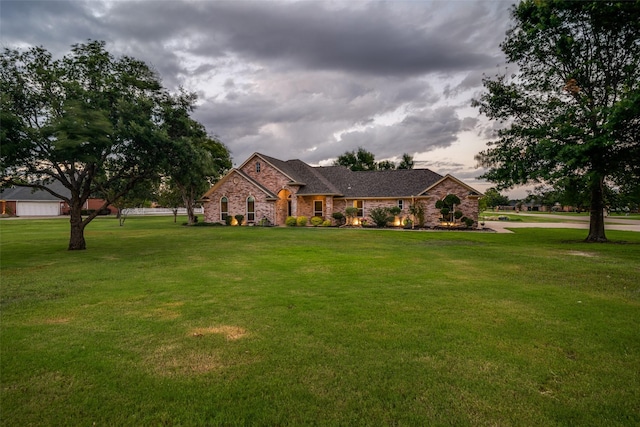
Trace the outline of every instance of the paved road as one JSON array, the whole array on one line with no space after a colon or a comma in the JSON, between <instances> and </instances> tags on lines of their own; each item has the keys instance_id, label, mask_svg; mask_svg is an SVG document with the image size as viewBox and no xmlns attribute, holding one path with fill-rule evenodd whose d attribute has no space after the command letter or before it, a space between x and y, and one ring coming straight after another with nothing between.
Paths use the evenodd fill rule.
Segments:
<instances>
[{"instance_id":1,"label":"paved road","mask_svg":"<svg viewBox=\"0 0 640 427\"><path fill-rule=\"evenodd\" d=\"M534 223L507 221L485 221L485 227L492 229L499 233L512 233L509 229L518 228L556 228L589 229L589 217L585 216L568 216L548 214L541 215L539 214L521 213L518 215L529 216L537 216L552 219L562 219L565 221L576 221L574 222L565 222L553 223L549 222L539 223ZM605 230L615 230L640 232L640 220L626 219L619 217L605 217Z\"/></svg>"}]
</instances>

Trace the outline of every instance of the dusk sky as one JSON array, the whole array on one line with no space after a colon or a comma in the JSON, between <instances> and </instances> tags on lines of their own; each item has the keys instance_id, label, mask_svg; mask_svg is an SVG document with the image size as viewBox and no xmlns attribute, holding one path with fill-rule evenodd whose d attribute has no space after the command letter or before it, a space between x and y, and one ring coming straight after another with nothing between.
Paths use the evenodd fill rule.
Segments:
<instances>
[{"instance_id":1,"label":"dusk sky","mask_svg":"<svg viewBox=\"0 0 640 427\"><path fill-rule=\"evenodd\" d=\"M313 165L329 165L342 153L362 147L375 154L377 160L398 160L404 152L413 155L418 167L427 167L441 174L450 173L482 191L488 186L475 178L484 171L476 166L474 156L486 147L495 127L469 103L483 91L481 78L505 72L505 59L499 47L510 25L509 10L514 1L432 1L422 0L400 1L279 1L173 1L0 1L0 43L3 48L44 47L58 57L68 53L72 44L104 39L108 51L117 56L127 54L145 62L157 71L167 89L175 91L181 86L198 94L198 107L193 116L229 147L236 166L256 151L284 160L297 158ZM510 193L523 198L523 191Z\"/></svg>"}]
</instances>

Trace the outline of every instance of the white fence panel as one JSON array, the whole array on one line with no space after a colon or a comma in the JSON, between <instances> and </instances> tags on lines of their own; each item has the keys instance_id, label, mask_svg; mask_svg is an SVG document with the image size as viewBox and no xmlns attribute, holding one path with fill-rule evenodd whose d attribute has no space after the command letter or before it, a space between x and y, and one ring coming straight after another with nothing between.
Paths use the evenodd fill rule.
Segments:
<instances>
[{"instance_id":1,"label":"white fence panel","mask_svg":"<svg viewBox=\"0 0 640 427\"><path fill-rule=\"evenodd\" d=\"M122 214L125 215L173 215L173 209L167 208L126 208L122 210ZM178 208L177 210L178 215L186 215L187 213L186 208ZM199 207L194 209L194 214L204 214L204 208Z\"/></svg>"}]
</instances>

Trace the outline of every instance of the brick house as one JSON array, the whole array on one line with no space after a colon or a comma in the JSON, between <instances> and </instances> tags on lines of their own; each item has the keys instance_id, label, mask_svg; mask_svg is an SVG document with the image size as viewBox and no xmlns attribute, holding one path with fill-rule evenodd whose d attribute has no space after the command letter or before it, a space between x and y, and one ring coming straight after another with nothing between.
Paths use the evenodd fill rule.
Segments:
<instances>
[{"instance_id":1,"label":"brick house","mask_svg":"<svg viewBox=\"0 0 640 427\"><path fill-rule=\"evenodd\" d=\"M401 225L405 218L410 218L409 208L413 204L421 204L425 212L425 226L436 226L440 224L440 213L434 204L449 194L456 194L462 202L455 210L461 210L465 216L478 221L478 200L483 194L450 175L443 176L427 169L369 171L354 172L344 166L313 167L299 160L283 161L255 152L240 166L233 169L205 193L201 200L204 206L204 221L211 223L224 223L227 216L244 215L244 224L253 224L265 219L275 225L283 225L288 216L305 216L309 218L316 216L331 220L334 212L345 213L346 207L356 207L358 211L358 223L365 219L372 223L369 213L376 207L400 207L402 212L395 218L395 225Z\"/></svg>"}]
</instances>

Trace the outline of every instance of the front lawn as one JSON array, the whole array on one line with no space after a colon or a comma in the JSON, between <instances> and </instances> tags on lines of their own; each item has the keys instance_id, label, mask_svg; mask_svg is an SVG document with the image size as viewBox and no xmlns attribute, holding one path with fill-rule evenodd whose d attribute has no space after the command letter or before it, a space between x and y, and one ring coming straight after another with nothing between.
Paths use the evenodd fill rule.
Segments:
<instances>
[{"instance_id":1,"label":"front lawn","mask_svg":"<svg viewBox=\"0 0 640 427\"><path fill-rule=\"evenodd\" d=\"M122 228L115 219L98 218L86 229L88 251L67 252L68 222L57 220L1 220L0 422L5 426L39 425L233 425L410 425L592 425L640 425L640 233L606 231L613 244L584 244L584 230L517 229L514 234L318 228L184 227L169 217L147 218L130 217Z\"/></svg>"}]
</instances>

